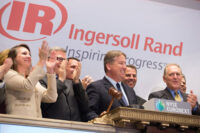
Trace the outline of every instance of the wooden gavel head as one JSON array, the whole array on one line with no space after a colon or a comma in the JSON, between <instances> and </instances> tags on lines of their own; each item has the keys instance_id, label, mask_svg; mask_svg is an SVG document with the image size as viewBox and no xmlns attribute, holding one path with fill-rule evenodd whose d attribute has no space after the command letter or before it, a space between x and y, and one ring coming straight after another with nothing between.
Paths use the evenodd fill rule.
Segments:
<instances>
[{"instance_id":1,"label":"wooden gavel head","mask_svg":"<svg viewBox=\"0 0 200 133\"><path fill-rule=\"evenodd\" d=\"M113 97L119 100L122 98L122 93L114 88L115 87L110 87L109 90L109 94Z\"/></svg>"},{"instance_id":2,"label":"wooden gavel head","mask_svg":"<svg viewBox=\"0 0 200 133\"><path fill-rule=\"evenodd\" d=\"M112 100L111 100L106 112L106 113L103 113L99 116L102 116L107 113L109 112L113 103L114 99L115 98L119 100L122 98L122 93L118 91L113 87L110 87L108 93L112 96Z\"/></svg>"}]
</instances>

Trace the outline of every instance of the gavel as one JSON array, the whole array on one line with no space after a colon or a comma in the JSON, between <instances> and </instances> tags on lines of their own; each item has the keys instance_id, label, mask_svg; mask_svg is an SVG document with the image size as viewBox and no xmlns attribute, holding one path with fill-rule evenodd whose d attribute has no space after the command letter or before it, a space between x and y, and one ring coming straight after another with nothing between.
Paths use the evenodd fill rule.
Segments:
<instances>
[{"instance_id":1,"label":"gavel","mask_svg":"<svg viewBox=\"0 0 200 133\"><path fill-rule=\"evenodd\" d=\"M116 90L114 87L110 87L108 92L112 97L112 98L106 112L107 114L109 112L111 107L113 103L115 98L118 100L120 100L122 97L122 93L121 92Z\"/></svg>"}]
</instances>

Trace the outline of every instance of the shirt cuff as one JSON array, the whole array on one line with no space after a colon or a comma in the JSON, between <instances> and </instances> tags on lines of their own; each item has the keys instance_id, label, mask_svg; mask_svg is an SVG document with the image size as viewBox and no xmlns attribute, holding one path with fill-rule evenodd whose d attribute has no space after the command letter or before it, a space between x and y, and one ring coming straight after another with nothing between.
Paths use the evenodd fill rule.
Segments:
<instances>
[{"instance_id":1,"label":"shirt cuff","mask_svg":"<svg viewBox=\"0 0 200 133\"><path fill-rule=\"evenodd\" d=\"M194 113L198 108L198 104L196 104L196 105L192 110Z\"/></svg>"},{"instance_id":2,"label":"shirt cuff","mask_svg":"<svg viewBox=\"0 0 200 133\"><path fill-rule=\"evenodd\" d=\"M3 88L5 83L6 82L0 82L0 88Z\"/></svg>"}]
</instances>

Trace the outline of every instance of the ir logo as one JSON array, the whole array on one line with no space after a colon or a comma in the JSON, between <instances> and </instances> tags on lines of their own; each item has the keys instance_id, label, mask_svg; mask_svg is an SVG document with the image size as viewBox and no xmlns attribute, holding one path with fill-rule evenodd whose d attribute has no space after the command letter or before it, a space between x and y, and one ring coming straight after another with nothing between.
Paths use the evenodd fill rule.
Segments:
<instances>
[{"instance_id":1,"label":"ir logo","mask_svg":"<svg viewBox=\"0 0 200 133\"><path fill-rule=\"evenodd\" d=\"M59 32L64 26L66 23L68 16L66 8L61 3L56 0L45 0L51 4L44 5L42 5L38 3L32 3L30 2L13 0L12 2L9 2L2 7L1 6L0 13L0 33L4 36L8 38L13 40L24 41L34 41L44 39Z\"/></svg>"}]
</instances>

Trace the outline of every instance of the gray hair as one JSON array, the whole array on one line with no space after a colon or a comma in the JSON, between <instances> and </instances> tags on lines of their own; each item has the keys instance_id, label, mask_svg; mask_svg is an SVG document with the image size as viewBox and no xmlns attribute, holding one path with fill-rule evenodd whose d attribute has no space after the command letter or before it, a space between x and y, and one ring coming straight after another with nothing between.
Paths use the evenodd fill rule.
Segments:
<instances>
[{"instance_id":1,"label":"gray hair","mask_svg":"<svg viewBox=\"0 0 200 133\"><path fill-rule=\"evenodd\" d=\"M164 70L164 72L163 76L166 76L167 72L167 68L170 66L176 66L181 70L181 74L182 74L182 70L180 66L177 64L167 64Z\"/></svg>"},{"instance_id":2,"label":"gray hair","mask_svg":"<svg viewBox=\"0 0 200 133\"><path fill-rule=\"evenodd\" d=\"M53 51L61 51L65 53L66 53L66 50L63 48L56 46L55 46L49 49L49 55L50 57L50 53Z\"/></svg>"}]
</instances>

